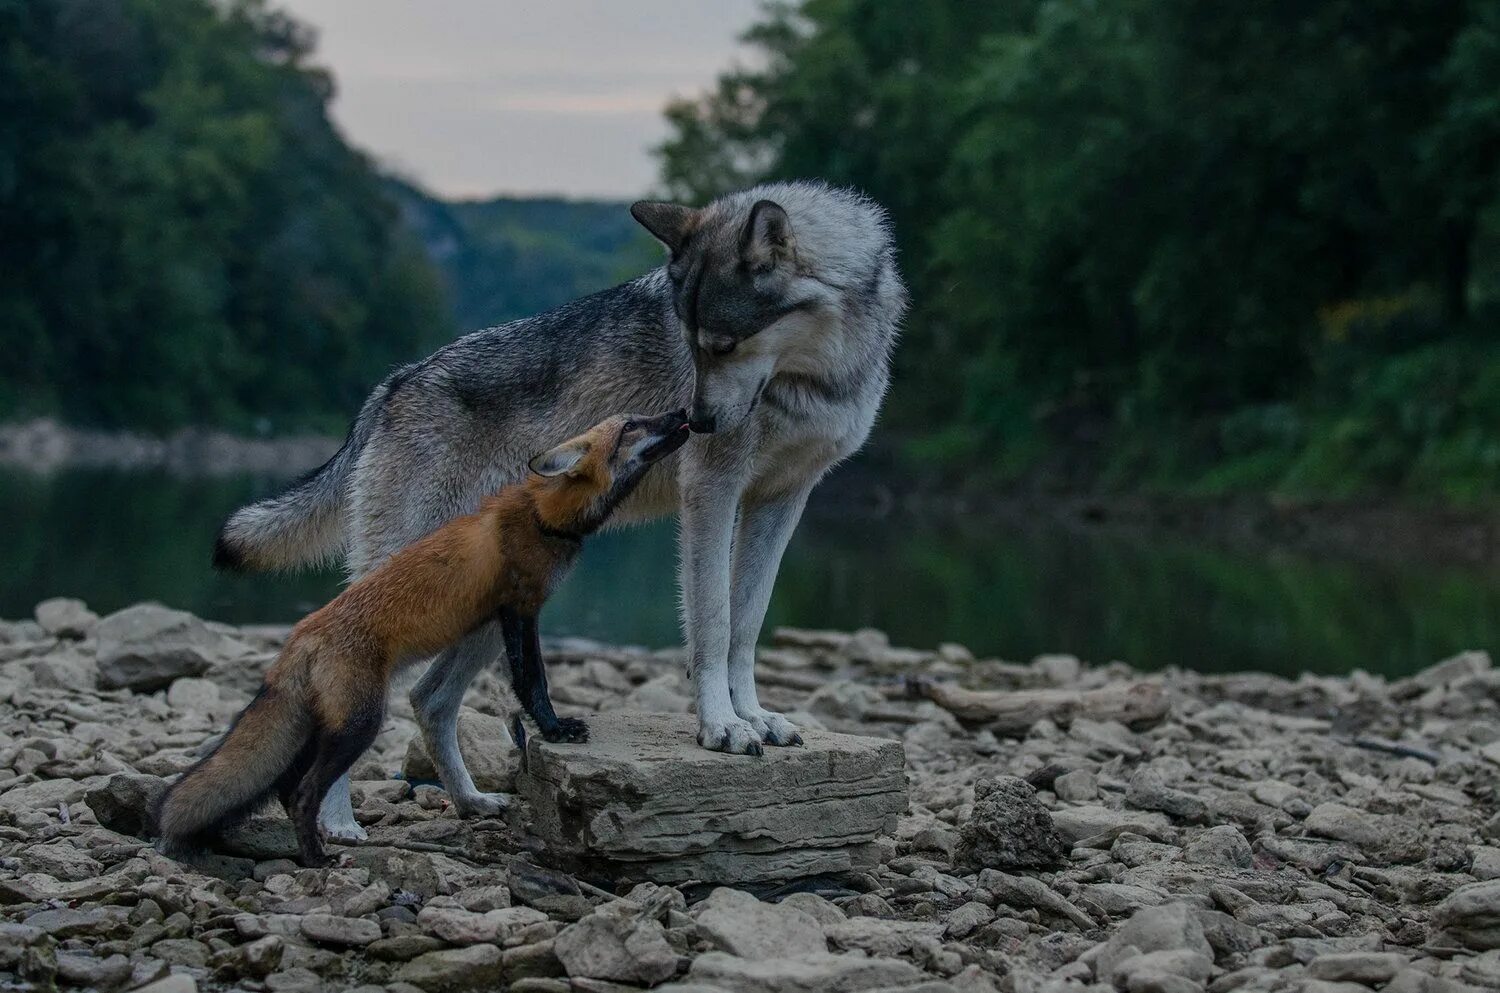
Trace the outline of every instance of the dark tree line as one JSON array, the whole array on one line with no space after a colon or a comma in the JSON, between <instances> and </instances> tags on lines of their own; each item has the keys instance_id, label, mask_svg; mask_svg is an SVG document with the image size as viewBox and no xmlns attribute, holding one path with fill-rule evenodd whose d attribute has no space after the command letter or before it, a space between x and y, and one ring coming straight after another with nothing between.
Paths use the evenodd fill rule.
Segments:
<instances>
[{"instance_id":1,"label":"dark tree line","mask_svg":"<svg viewBox=\"0 0 1500 993\"><path fill-rule=\"evenodd\" d=\"M85 423L156 428L203 422L280 428L341 424L384 371L450 336L452 327L435 273L370 163L341 140L325 113L333 82L308 64L312 39L299 25L259 0L0 0L0 417L52 413Z\"/></svg>"},{"instance_id":2,"label":"dark tree line","mask_svg":"<svg viewBox=\"0 0 1500 993\"><path fill-rule=\"evenodd\" d=\"M1320 491L1387 485L1481 497L1500 482L1500 340L1495 323L1500 281L1500 8L1495 1L1335 0L1250 4L1197 0L1014 0L1004 3L809 0L772 5L750 34L764 65L727 72L710 94L669 108L673 134L661 150L665 185L692 201L762 178L816 176L862 188L892 208L915 301L892 399L889 435L938 465L982 463L1003 475L1050 467L1076 480Z\"/></svg>"}]
</instances>

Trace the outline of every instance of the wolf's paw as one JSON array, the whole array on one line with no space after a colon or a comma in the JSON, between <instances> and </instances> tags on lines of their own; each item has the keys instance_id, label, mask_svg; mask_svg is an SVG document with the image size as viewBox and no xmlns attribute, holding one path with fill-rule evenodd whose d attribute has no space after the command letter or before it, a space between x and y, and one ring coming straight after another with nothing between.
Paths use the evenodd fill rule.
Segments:
<instances>
[{"instance_id":1,"label":"wolf's paw","mask_svg":"<svg viewBox=\"0 0 1500 993\"><path fill-rule=\"evenodd\" d=\"M701 720L697 741L703 748L735 754L762 755L763 751L760 735L750 723L734 716L724 720Z\"/></svg>"},{"instance_id":2,"label":"wolf's paw","mask_svg":"<svg viewBox=\"0 0 1500 993\"><path fill-rule=\"evenodd\" d=\"M326 837L333 840L352 842L364 841L368 839L368 834L366 830L351 818L346 819L342 818L325 820L319 824Z\"/></svg>"},{"instance_id":3,"label":"wolf's paw","mask_svg":"<svg viewBox=\"0 0 1500 993\"><path fill-rule=\"evenodd\" d=\"M502 793L484 793L477 792L467 795L455 795L450 798L461 817L497 817L509 807L509 797Z\"/></svg>"},{"instance_id":4,"label":"wolf's paw","mask_svg":"<svg viewBox=\"0 0 1500 993\"><path fill-rule=\"evenodd\" d=\"M543 732L544 739L549 742L581 743L588 741L589 733L587 724L582 720L574 718L560 718L555 728Z\"/></svg>"},{"instance_id":5,"label":"wolf's paw","mask_svg":"<svg viewBox=\"0 0 1500 993\"><path fill-rule=\"evenodd\" d=\"M743 713L739 716L752 726L764 744L775 746L802 746L804 742L796 727L782 715L774 712L759 709L752 713Z\"/></svg>"}]
</instances>

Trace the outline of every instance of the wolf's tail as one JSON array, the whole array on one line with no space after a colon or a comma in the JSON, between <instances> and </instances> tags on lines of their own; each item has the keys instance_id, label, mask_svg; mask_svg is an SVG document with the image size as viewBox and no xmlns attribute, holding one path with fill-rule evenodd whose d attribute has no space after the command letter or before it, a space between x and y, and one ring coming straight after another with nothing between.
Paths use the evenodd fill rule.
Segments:
<instances>
[{"instance_id":1,"label":"wolf's tail","mask_svg":"<svg viewBox=\"0 0 1500 993\"><path fill-rule=\"evenodd\" d=\"M283 570L326 563L343 551L346 537L344 525L349 481L359 457L374 432L385 399L407 371L402 369L375 388L366 400L342 447L326 462L276 496L244 506L231 515L219 531L213 554L213 567L226 571L258 571Z\"/></svg>"},{"instance_id":2,"label":"wolf's tail","mask_svg":"<svg viewBox=\"0 0 1500 993\"><path fill-rule=\"evenodd\" d=\"M250 815L267 797L310 744L315 720L295 687L291 689L264 684L213 751L194 765L164 794L155 811L155 826L164 851L172 852L200 848L206 837Z\"/></svg>"}]
</instances>

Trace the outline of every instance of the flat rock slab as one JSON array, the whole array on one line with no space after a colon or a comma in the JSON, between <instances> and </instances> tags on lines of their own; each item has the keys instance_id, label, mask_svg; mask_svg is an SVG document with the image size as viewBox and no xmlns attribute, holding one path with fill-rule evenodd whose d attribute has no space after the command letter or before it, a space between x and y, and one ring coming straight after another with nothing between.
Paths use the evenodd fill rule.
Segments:
<instances>
[{"instance_id":1,"label":"flat rock slab","mask_svg":"<svg viewBox=\"0 0 1500 993\"><path fill-rule=\"evenodd\" d=\"M900 741L804 730L804 748L768 748L762 757L711 752L696 745L696 719L687 715L610 713L589 717L590 739L586 744L552 744L533 736L527 743L526 767L518 779L519 790L532 806L532 829L543 844L543 859L589 877L621 881L747 883L861 871L876 864L875 839L894 830L896 817L907 809L905 759Z\"/></svg>"}]
</instances>

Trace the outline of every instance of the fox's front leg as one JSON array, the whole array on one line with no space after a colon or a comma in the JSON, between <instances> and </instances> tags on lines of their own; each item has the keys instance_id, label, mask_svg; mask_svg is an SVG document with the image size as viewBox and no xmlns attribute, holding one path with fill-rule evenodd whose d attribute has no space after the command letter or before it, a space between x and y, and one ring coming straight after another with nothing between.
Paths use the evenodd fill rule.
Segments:
<instances>
[{"instance_id":1,"label":"fox's front leg","mask_svg":"<svg viewBox=\"0 0 1500 993\"><path fill-rule=\"evenodd\" d=\"M802 738L793 724L780 714L763 709L758 699L754 671L757 643L783 555L807 502L810 486L774 500L741 508L733 548L731 619L731 640L728 658L728 685L734 712L754 728L765 744L784 746L802 744Z\"/></svg>"},{"instance_id":2,"label":"fox's front leg","mask_svg":"<svg viewBox=\"0 0 1500 993\"><path fill-rule=\"evenodd\" d=\"M498 614L504 637L513 690L525 713L535 722L542 737L549 742L582 742L588 739L588 727L582 720L558 717L551 703L540 643L539 627L536 616L522 615L505 608Z\"/></svg>"},{"instance_id":3,"label":"fox's front leg","mask_svg":"<svg viewBox=\"0 0 1500 993\"><path fill-rule=\"evenodd\" d=\"M762 754L762 739L755 727L738 715L731 696L728 671L731 613L731 562L736 512L740 490L737 480L710 474L692 476L684 481L681 510L680 569L685 630L690 671L695 687L699 725L698 741L704 748L742 754Z\"/></svg>"}]
</instances>

